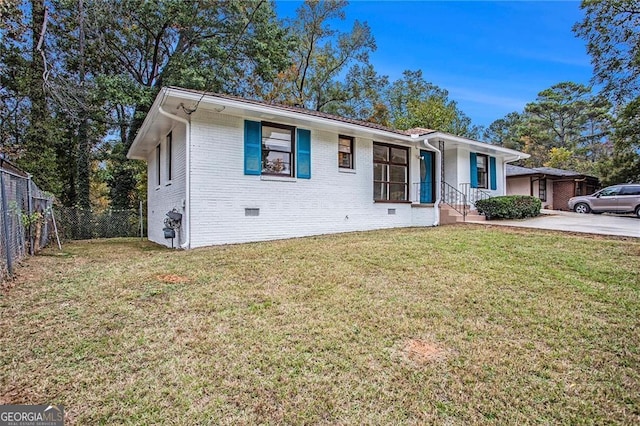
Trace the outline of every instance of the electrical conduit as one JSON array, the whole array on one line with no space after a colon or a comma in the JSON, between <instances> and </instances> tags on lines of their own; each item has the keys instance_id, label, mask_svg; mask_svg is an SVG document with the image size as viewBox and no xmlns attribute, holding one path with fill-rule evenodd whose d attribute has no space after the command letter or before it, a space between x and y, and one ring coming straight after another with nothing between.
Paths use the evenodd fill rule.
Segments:
<instances>
[{"instance_id":1,"label":"electrical conduit","mask_svg":"<svg viewBox=\"0 0 640 426\"><path fill-rule=\"evenodd\" d=\"M185 197L184 208L185 212L184 217L186 219L183 225L185 230L186 240L180 247L183 249L190 249L190 195L191 191L190 176L190 122L186 119L170 113L166 111L160 106L158 110L160 114L168 118L179 122L185 124L185 134L186 132L185 140L186 158L185 171Z\"/></svg>"}]
</instances>

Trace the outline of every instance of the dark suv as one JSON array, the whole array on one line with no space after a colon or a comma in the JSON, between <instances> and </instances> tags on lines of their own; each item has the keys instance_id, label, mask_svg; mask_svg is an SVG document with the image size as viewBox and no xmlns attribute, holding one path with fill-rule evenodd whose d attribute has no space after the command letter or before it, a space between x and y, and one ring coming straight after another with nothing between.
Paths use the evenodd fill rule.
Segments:
<instances>
[{"instance_id":1,"label":"dark suv","mask_svg":"<svg viewBox=\"0 0 640 426\"><path fill-rule=\"evenodd\" d=\"M640 219L640 184L619 184L602 189L591 195L574 197L568 201L568 208L578 213L601 213L605 212L624 213L633 213Z\"/></svg>"}]
</instances>

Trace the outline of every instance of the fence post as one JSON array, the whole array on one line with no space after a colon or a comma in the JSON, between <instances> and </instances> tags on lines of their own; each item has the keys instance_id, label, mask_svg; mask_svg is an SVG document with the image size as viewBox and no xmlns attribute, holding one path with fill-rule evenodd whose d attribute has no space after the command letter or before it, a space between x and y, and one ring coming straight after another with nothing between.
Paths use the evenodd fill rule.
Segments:
<instances>
[{"instance_id":1,"label":"fence post","mask_svg":"<svg viewBox=\"0 0 640 426\"><path fill-rule=\"evenodd\" d=\"M11 251L9 233L9 226L8 207L6 194L5 190L4 171L0 169L0 196L2 204L3 218L4 231L5 239L4 237L6 255L7 259L7 268L10 277L13 272L13 261Z\"/></svg>"},{"instance_id":2,"label":"fence post","mask_svg":"<svg viewBox=\"0 0 640 426\"><path fill-rule=\"evenodd\" d=\"M31 182L32 182L31 178L31 174L27 174L27 197L28 217L28 221L29 225L28 229L29 239L29 254L33 256L35 254L34 245L33 228L32 224L33 206L32 191Z\"/></svg>"}]
</instances>

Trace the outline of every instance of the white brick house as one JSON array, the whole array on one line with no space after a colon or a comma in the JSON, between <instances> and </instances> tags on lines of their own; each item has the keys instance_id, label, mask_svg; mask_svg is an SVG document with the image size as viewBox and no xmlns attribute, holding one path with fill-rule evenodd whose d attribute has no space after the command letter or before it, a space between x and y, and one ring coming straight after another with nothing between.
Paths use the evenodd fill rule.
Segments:
<instances>
[{"instance_id":1,"label":"white brick house","mask_svg":"<svg viewBox=\"0 0 640 426\"><path fill-rule=\"evenodd\" d=\"M425 129L403 132L373 124L302 109L170 87L160 91L128 153L128 158L145 160L148 165L148 234L150 240L170 247L172 243L163 230L167 212L175 211L181 214L181 226L176 232L175 245L187 248L383 228L439 225L439 202L452 200L452 193L464 194L469 205L478 194L505 195L505 164L528 156L519 152L448 134Z\"/></svg>"}]
</instances>

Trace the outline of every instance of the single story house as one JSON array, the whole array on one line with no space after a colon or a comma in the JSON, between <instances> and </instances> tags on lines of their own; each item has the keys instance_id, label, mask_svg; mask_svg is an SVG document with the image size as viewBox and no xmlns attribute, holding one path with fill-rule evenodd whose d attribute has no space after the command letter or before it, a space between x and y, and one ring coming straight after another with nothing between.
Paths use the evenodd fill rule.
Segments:
<instances>
[{"instance_id":1,"label":"single story house","mask_svg":"<svg viewBox=\"0 0 640 426\"><path fill-rule=\"evenodd\" d=\"M600 187L598 178L573 171L547 167L527 168L509 164L506 168L507 184L507 195L529 195L538 197L541 201L544 208L558 210L568 210L567 203L570 198L575 196L592 194Z\"/></svg>"},{"instance_id":2,"label":"single story house","mask_svg":"<svg viewBox=\"0 0 640 426\"><path fill-rule=\"evenodd\" d=\"M161 89L128 152L128 158L144 160L148 166L148 234L151 241L170 246L175 243L168 228L174 228L176 246L185 248L397 227L434 226L440 223L440 203L472 205L475 199L506 194L506 164L529 156L520 152L428 129L401 131L370 123L299 108L173 87Z\"/></svg>"}]
</instances>

